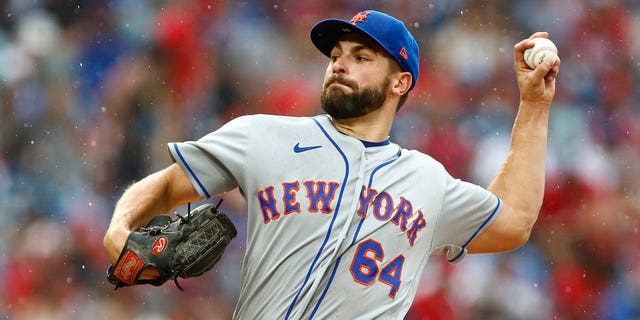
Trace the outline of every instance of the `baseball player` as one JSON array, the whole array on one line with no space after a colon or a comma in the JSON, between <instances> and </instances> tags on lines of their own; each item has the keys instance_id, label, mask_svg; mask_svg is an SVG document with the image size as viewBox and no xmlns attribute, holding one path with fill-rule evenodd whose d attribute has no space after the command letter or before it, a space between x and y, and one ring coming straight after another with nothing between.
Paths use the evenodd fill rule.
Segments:
<instances>
[{"instance_id":1,"label":"baseball player","mask_svg":"<svg viewBox=\"0 0 640 320\"><path fill-rule=\"evenodd\" d=\"M196 141L169 143L168 148L174 163L129 187L118 202L104 240L105 249L112 263L118 257L128 234L155 216L191 201L199 201L238 187L248 203L246 254L242 267L240 295L234 313L235 319L400 319L407 313L415 296L421 273L431 253L444 254L449 262L456 263L468 253L500 252L517 248L527 241L542 203L548 117L560 63L547 60L534 69L527 68L522 53L533 44L532 38L549 36L542 31L514 45L515 67L520 93L520 103L507 159L487 189L452 177L440 163L418 151L404 149L388 139L393 119L418 79L420 55L417 42L401 21L381 12L367 10L358 13L350 20L329 19L318 22L311 30L311 41L329 59L321 96L321 104L326 114L308 117L290 117L271 115L249 115L236 118ZM153 271L144 275L153 278Z\"/></svg>"}]
</instances>

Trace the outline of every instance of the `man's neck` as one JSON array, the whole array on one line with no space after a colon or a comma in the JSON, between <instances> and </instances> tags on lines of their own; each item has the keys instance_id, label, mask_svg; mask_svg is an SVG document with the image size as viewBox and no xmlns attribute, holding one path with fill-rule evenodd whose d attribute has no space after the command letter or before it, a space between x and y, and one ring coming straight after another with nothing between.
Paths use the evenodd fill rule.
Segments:
<instances>
[{"instance_id":1,"label":"man's neck","mask_svg":"<svg viewBox=\"0 0 640 320\"><path fill-rule=\"evenodd\" d=\"M333 125L338 131L358 139L371 142L381 142L387 139L389 135L394 118L387 115L380 109L360 117L345 119L331 119Z\"/></svg>"}]
</instances>

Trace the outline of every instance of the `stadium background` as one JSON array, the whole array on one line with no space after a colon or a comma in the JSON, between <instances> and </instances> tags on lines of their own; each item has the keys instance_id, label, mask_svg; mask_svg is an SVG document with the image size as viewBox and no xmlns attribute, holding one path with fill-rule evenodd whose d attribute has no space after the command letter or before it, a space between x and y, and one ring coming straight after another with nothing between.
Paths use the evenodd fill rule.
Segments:
<instances>
[{"instance_id":1,"label":"stadium background","mask_svg":"<svg viewBox=\"0 0 640 320\"><path fill-rule=\"evenodd\" d=\"M101 240L116 199L131 182L169 164L166 142L195 139L232 118L246 113L319 114L319 92L326 61L309 42L308 31L315 22L331 15L347 19L365 7L386 11L406 21L422 48L422 75L393 128L392 141L426 152L445 164L453 175L486 186L505 155L518 97L512 63L512 46L535 31L546 30L558 46L563 61L550 123L547 187L543 209L529 244L507 254L470 256L454 267L434 255L423 276L423 286L407 319L640 319L640 104L640 1L554 0L489 1L466 0L408 1L291 0L271 1L186 1L114 0L110 1L8 0L0 2L0 318L11 319L229 319L238 292L244 233L239 235L215 270L201 278L182 281L185 293L169 284L159 288L147 286L117 290L105 282L106 259ZM236 191L224 195L223 207L243 231L245 207Z\"/></svg>"}]
</instances>

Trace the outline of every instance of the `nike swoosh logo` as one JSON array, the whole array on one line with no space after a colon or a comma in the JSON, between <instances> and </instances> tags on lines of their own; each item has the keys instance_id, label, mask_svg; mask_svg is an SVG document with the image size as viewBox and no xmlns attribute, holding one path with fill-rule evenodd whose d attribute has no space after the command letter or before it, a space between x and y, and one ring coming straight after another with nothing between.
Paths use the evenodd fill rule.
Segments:
<instances>
[{"instance_id":1,"label":"nike swoosh logo","mask_svg":"<svg viewBox=\"0 0 640 320\"><path fill-rule=\"evenodd\" d=\"M293 147L293 151L296 153L300 153L311 150L319 148L323 147L319 145L313 146L300 146L300 144L298 143Z\"/></svg>"}]
</instances>

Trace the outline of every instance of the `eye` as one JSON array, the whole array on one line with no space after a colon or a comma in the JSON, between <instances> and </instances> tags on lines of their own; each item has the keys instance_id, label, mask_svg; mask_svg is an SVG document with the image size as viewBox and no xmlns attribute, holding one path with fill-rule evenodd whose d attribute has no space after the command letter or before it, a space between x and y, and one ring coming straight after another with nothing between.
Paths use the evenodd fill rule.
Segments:
<instances>
[{"instance_id":1,"label":"eye","mask_svg":"<svg viewBox=\"0 0 640 320\"><path fill-rule=\"evenodd\" d=\"M333 54L330 56L330 60L333 62L337 61L337 60L339 57L340 56L336 54Z\"/></svg>"},{"instance_id":2,"label":"eye","mask_svg":"<svg viewBox=\"0 0 640 320\"><path fill-rule=\"evenodd\" d=\"M357 61L362 62L369 61L369 59L367 57L363 56L358 56L354 59Z\"/></svg>"}]
</instances>

